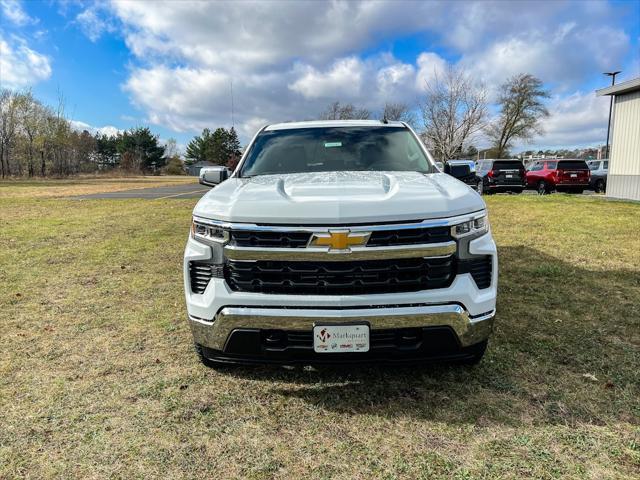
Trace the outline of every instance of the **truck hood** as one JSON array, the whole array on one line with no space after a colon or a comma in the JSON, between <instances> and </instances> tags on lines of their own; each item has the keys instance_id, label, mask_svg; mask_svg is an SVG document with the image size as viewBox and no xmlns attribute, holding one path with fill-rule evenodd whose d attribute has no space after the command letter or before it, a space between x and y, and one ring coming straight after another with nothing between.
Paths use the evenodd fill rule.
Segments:
<instances>
[{"instance_id":1,"label":"truck hood","mask_svg":"<svg viewBox=\"0 0 640 480\"><path fill-rule=\"evenodd\" d=\"M264 224L317 224L332 225L430 219L460 215L484 209L485 205L482 199L475 191L456 179L444 173L424 174L416 172L357 172L325 172L259 176L248 178L230 178L207 193L196 205L193 215L216 220Z\"/></svg>"}]
</instances>

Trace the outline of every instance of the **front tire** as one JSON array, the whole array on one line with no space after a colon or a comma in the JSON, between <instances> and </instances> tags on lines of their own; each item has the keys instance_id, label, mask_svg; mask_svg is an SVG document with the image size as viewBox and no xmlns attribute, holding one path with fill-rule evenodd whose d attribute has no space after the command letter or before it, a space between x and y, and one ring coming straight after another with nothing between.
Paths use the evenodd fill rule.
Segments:
<instances>
[{"instance_id":1,"label":"front tire","mask_svg":"<svg viewBox=\"0 0 640 480\"><path fill-rule=\"evenodd\" d=\"M604 193L605 191L605 185L604 180L600 179L598 180L597 180L594 187L594 191L597 193Z\"/></svg>"},{"instance_id":2,"label":"front tire","mask_svg":"<svg viewBox=\"0 0 640 480\"><path fill-rule=\"evenodd\" d=\"M542 180L538 182L537 187L537 193L540 195L544 195L549 193L549 191L547 183L544 181Z\"/></svg>"}]
</instances>

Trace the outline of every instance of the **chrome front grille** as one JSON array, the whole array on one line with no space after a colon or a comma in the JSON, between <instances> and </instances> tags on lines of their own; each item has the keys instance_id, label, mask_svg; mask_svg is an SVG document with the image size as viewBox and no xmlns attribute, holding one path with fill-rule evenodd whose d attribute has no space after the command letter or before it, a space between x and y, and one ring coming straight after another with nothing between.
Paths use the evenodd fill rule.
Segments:
<instances>
[{"instance_id":1,"label":"chrome front grille","mask_svg":"<svg viewBox=\"0 0 640 480\"><path fill-rule=\"evenodd\" d=\"M457 274L470 274L480 290L491 286L492 256L483 256L460 260L457 241L452 234L452 227L482 215L482 211L468 214L444 219L365 225L262 225L201 220L228 232L228 240L215 248L223 247L218 258L224 259L224 266L207 264L190 266L193 292L203 293L212 277L223 277L231 291L269 294L308 295L355 295L410 292L450 287Z\"/></svg>"}]
</instances>

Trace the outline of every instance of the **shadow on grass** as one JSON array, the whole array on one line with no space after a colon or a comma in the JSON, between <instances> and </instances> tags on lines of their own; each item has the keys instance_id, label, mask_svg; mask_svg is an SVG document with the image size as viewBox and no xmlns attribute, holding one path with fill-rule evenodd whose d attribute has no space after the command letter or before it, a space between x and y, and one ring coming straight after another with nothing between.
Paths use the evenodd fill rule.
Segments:
<instances>
[{"instance_id":1,"label":"shadow on grass","mask_svg":"<svg viewBox=\"0 0 640 480\"><path fill-rule=\"evenodd\" d=\"M632 419L640 410L638 403L638 341L640 310L640 274L636 271L589 271L528 247L500 248L500 282L496 331L489 344L489 349L482 363L475 367L455 365L428 365L408 367L351 367L311 369L244 368L232 369L226 374L271 383L270 393L304 401L331 411L389 417L408 416L457 423L497 422L516 425L522 422L562 423L587 422L600 424L609 421Z\"/></svg>"}]
</instances>

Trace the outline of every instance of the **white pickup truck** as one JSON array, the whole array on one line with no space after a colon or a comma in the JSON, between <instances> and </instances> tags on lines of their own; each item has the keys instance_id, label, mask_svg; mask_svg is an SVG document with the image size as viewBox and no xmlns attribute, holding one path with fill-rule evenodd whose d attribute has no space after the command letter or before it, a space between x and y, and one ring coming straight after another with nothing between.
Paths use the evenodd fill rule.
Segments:
<instances>
[{"instance_id":1,"label":"white pickup truck","mask_svg":"<svg viewBox=\"0 0 640 480\"><path fill-rule=\"evenodd\" d=\"M260 130L249 144L235 172L215 168L202 174L204 183L216 186L197 203L184 256L184 285L189 321L199 357L208 366L230 363L317 364L325 363L416 362L443 360L476 363L483 357L495 316L498 268L497 257L483 200L473 189L436 169L435 162L409 126L401 122L367 121L319 121L269 125Z\"/></svg>"}]
</instances>

